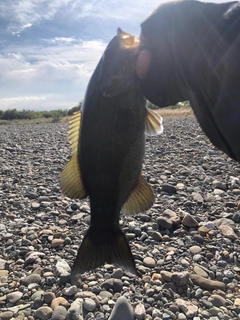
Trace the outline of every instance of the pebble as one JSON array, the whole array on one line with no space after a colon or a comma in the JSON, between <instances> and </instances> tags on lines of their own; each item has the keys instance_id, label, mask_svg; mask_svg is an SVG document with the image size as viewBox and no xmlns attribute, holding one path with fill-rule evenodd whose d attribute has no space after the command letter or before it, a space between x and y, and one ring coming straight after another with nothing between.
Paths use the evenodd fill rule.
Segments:
<instances>
[{"instance_id":1,"label":"pebble","mask_svg":"<svg viewBox=\"0 0 240 320\"><path fill-rule=\"evenodd\" d=\"M85 299L84 300L83 305L85 309L86 310L90 312L95 310L96 306L96 302L92 299L91 298L87 298Z\"/></svg>"},{"instance_id":2,"label":"pebble","mask_svg":"<svg viewBox=\"0 0 240 320\"><path fill-rule=\"evenodd\" d=\"M146 267L153 268L156 266L156 263L154 259L150 257L145 257L143 261L143 263Z\"/></svg>"},{"instance_id":3,"label":"pebble","mask_svg":"<svg viewBox=\"0 0 240 320\"><path fill-rule=\"evenodd\" d=\"M133 308L132 308L127 299L123 296L119 298L118 298L110 316L109 320L118 320L122 319L127 320L133 320L134 318Z\"/></svg>"},{"instance_id":4,"label":"pebble","mask_svg":"<svg viewBox=\"0 0 240 320\"><path fill-rule=\"evenodd\" d=\"M40 319L41 320L46 320L51 318L52 314L52 312L53 312L51 308L46 306L43 306L39 308L36 311L36 317Z\"/></svg>"},{"instance_id":5,"label":"pebble","mask_svg":"<svg viewBox=\"0 0 240 320\"><path fill-rule=\"evenodd\" d=\"M224 291L226 287L226 286L223 282L207 279L201 276L192 274L191 276L191 280L192 280L194 284L199 285L201 288L209 290L214 290L219 289Z\"/></svg>"},{"instance_id":6,"label":"pebble","mask_svg":"<svg viewBox=\"0 0 240 320\"><path fill-rule=\"evenodd\" d=\"M64 320L66 319L67 311L65 307L63 306L59 306L55 308L52 314L51 320Z\"/></svg>"}]
</instances>

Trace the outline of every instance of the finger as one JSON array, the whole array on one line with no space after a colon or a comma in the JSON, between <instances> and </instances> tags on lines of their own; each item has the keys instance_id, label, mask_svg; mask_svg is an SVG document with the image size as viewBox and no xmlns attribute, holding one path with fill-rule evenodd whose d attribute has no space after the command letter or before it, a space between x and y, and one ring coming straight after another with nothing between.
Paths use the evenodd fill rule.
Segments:
<instances>
[{"instance_id":1,"label":"finger","mask_svg":"<svg viewBox=\"0 0 240 320\"><path fill-rule=\"evenodd\" d=\"M142 79L144 78L148 71L151 63L151 55L148 49L143 49L140 53L137 59L136 64L136 72L139 78Z\"/></svg>"}]
</instances>

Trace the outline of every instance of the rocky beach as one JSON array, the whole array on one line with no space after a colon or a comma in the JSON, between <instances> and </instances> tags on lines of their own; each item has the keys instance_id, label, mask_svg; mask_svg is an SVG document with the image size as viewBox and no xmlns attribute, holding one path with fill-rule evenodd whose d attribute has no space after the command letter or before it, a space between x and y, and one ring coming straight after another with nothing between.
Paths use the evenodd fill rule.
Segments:
<instances>
[{"instance_id":1,"label":"rocky beach","mask_svg":"<svg viewBox=\"0 0 240 320\"><path fill-rule=\"evenodd\" d=\"M149 211L133 216L121 216L120 224L129 241L139 275L138 277L131 277L118 267L107 264L91 272L85 273L71 283L70 273L77 251L90 222L90 211L88 199L82 200L71 200L63 195L59 186L59 177L63 168L71 156L67 135L68 123L62 123L10 126L0 127L0 297L0 320L44 320L48 319L59 320L105 320L134 320L183 320L187 319L240 320L240 165L215 148L203 133L194 117L164 118L164 133L157 137L146 137L146 153L143 168L143 175L152 187L156 196L155 203Z\"/></svg>"}]
</instances>

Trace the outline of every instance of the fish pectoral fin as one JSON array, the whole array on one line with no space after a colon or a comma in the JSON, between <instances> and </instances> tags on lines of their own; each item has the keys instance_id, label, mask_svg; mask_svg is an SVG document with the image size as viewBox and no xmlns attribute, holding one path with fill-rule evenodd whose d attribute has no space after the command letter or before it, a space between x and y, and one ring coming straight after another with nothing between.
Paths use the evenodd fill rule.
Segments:
<instances>
[{"instance_id":1,"label":"fish pectoral fin","mask_svg":"<svg viewBox=\"0 0 240 320\"><path fill-rule=\"evenodd\" d=\"M134 214L147 210L153 205L154 201L154 195L152 189L147 183L141 175L139 177L138 183L136 187L132 192L127 201L124 205L123 208L123 213L127 215Z\"/></svg>"},{"instance_id":2,"label":"fish pectoral fin","mask_svg":"<svg viewBox=\"0 0 240 320\"><path fill-rule=\"evenodd\" d=\"M163 132L162 117L156 112L146 107L147 110L145 120L145 134L149 135L151 136L160 134Z\"/></svg>"},{"instance_id":3,"label":"fish pectoral fin","mask_svg":"<svg viewBox=\"0 0 240 320\"><path fill-rule=\"evenodd\" d=\"M126 239L123 233L120 228L102 229L97 229L90 227L86 234L80 247L76 258L73 265L71 274L72 280L76 276L86 271L92 270L107 263L113 264L118 266L127 271L132 275L136 275L137 273L133 257L130 248Z\"/></svg>"},{"instance_id":4,"label":"fish pectoral fin","mask_svg":"<svg viewBox=\"0 0 240 320\"><path fill-rule=\"evenodd\" d=\"M77 153L78 146L79 142L79 136L81 117L81 111L78 111L73 114L70 119L69 124L68 136L70 144L71 144L72 153L73 155Z\"/></svg>"},{"instance_id":5,"label":"fish pectoral fin","mask_svg":"<svg viewBox=\"0 0 240 320\"><path fill-rule=\"evenodd\" d=\"M77 198L82 199L86 197L88 193L86 193L82 182L81 173L79 166L77 155L78 154L74 154L70 161L67 164L63 170L60 176L60 186L63 193L70 198L75 199Z\"/></svg>"}]
</instances>

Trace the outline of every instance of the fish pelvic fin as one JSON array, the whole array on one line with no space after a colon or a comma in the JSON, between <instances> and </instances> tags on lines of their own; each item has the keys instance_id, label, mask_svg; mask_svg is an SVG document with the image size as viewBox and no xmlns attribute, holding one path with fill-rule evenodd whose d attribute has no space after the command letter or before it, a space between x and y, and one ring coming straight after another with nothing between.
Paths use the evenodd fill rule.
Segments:
<instances>
[{"instance_id":1,"label":"fish pelvic fin","mask_svg":"<svg viewBox=\"0 0 240 320\"><path fill-rule=\"evenodd\" d=\"M79 141L79 135L81 116L81 111L74 113L69 122L69 130L68 132L73 156L72 157L63 170L60 176L60 186L63 193L70 198L74 199L78 198L81 199L86 197L87 195L84 188L82 181L80 168L77 154Z\"/></svg>"},{"instance_id":2,"label":"fish pelvic fin","mask_svg":"<svg viewBox=\"0 0 240 320\"><path fill-rule=\"evenodd\" d=\"M134 260L128 243L125 236L119 227L103 230L90 227L86 234L80 247L72 268L71 277L74 278L78 275L84 272L92 270L107 263L113 264L118 266L132 275L137 275Z\"/></svg>"},{"instance_id":3,"label":"fish pelvic fin","mask_svg":"<svg viewBox=\"0 0 240 320\"><path fill-rule=\"evenodd\" d=\"M152 189L147 183L142 176L140 174L137 185L130 195L127 201L124 205L123 208L123 212L125 215L136 214L143 211L150 209L154 202L154 195Z\"/></svg>"},{"instance_id":4,"label":"fish pelvic fin","mask_svg":"<svg viewBox=\"0 0 240 320\"><path fill-rule=\"evenodd\" d=\"M162 117L156 112L146 107L145 127L145 134L151 136L157 135L162 133L163 132Z\"/></svg>"}]
</instances>

